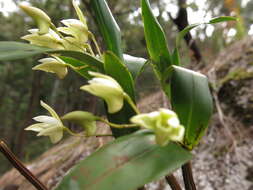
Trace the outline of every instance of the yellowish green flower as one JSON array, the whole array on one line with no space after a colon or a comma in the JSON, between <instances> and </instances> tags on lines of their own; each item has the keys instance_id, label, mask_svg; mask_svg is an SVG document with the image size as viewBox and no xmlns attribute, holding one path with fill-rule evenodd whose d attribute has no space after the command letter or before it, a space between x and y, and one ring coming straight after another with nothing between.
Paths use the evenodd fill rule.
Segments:
<instances>
[{"instance_id":1,"label":"yellowish green flower","mask_svg":"<svg viewBox=\"0 0 253 190\"><path fill-rule=\"evenodd\" d=\"M35 7L23 5L19 5L20 8L27 14L34 19L34 20L38 26L39 30L39 32L38 32L40 35L48 33L51 24L51 20L50 18L46 13L39 9Z\"/></svg>"},{"instance_id":2,"label":"yellowish green flower","mask_svg":"<svg viewBox=\"0 0 253 190\"><path fill-rule=\"evenodd\" d=\"M88 81L89 84L83 86L79 89L87 91L92 94L96 96L100 97L105 100L106 103L108 108L108 112L111 113L115 113L119 111L123 106L124 98L124 94L125 94L122 88L118 83L118 82L111 77L100 73L94 72L89 72L90 75L94 77L94 78Z\"/></svg>"},{"instance_id":3,"label":"yellowish green flower","mask_svg":"<svg viewBox=\"0 0 253 190\"><path fill-rule=\"evenodd\" d=\"M132 123L140 125L142 127L153 130L155 134L157 144L163 146L167 145L169 141L173 141L182 142L182 141L184 137L185 128L181 125L177 116L176 113L168 109L164 109L162 108L157 111L149 113L139 114L135 116L132 117L131 120Z\"/></svg>"},{"instance_id":4,"label":"yellowish green flower","mask_svg":"<svg viewBox=\"0 0 253 190\"><path fill-rule=\"evenodd\" d=\"M28 41L32 44L40 46L47 47L54 49L64 49L64 47L62 43L62 41L58 34L51 29L49 29L49 32L45 34L41 35L39 34L39 30L37 29L32 29L28 30L31 34L26 35L20 38Z\"/></svg>"},{"instance_id":5,"label":"yellowish green flower","mask_svg":"<svg viewBox=\"0 0 253 190\"><path fill-rule=\"evenodd\" d=\"M74 19L67 19L60 21L67 27L58 27L57 29L58 31L63 33L67 35L73 36L75 38L81 42L79 43L86 43L88 41L89 33L87 26L88 25L84 25L80 20Z\"/></svg>"},{"instance_id":6,"label":"yellowish green flower","mask_svg":"<svg viewBox=\"0 0 253 190\"><path fill-rule=\"evenodd\" d=\"M80 126L84 128L86 132L86 135L89 136L94 135L96 131L96 123L97 117L92 114L93 113L82 111L75 111L68 113L62 117L62 120L70 121L75 123Z\"/></svg>"},{"instance_id":7,"label":"yellowish green flower","mask_svg":"<svg viewBox=\"0 0 253 190\"><path fill-rule=\"evenodd\" d=\"M40 103L42 107L44 107L51 115L52 116L43 115L32 118L35 120L41 123L34 124L29 126L24 130L29 130L33 131L38 132L37 136L49 136L50 139L52 143L56 143L60 141L62 139L63 135L64 126L56 112L48 105L41 101Z\"/></svg>"},{"instance_id":8,"label":"yellowish green flower","mask_svg":"<svg viewBox=\"0 0 253 190\"><path fill-rule=\"evenodd\" d=\"M55 56L54 58L44 58L39 60L40 63L41 61L41 64L37 65L31 69L35 70L39 70L47 72L54 73L61 79L62 79L67 75L68 71L67 66L64 61L63 61L59 58Z\"/></svg>"}]
</instances>

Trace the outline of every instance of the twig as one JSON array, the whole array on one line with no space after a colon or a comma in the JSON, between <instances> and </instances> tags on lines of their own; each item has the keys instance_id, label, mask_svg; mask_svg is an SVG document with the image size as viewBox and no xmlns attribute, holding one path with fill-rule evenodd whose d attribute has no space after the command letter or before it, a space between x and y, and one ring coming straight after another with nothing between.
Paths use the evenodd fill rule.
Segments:
<instances>
[{"instance_id":1,"label":"twig","mask_svg":"<svg viewBox=\"0 0 253 190\"><path fill-rule=\"evenodd\" d=\"M182 190L179 183L178 182L176 178L173 174L169 174L171 175L168 175L165 177L167 182L170 186L172 190Z\"/></svg>"},{"instance_id":2,"label":"twig","mask_svg":"<svg viewBox=\"0 0 253 190\"><path fill-rule=\"evenodd\" d=\"M4 142L5 141L0 140L0 150L4 155L10 162L20 173L22 175L32 184L33 184L36 189L41 190L48 190L46 186L39 181L39 179L34 176L21 162L11 151Z\"/></svg>"},{"instance_id":3,"label":"twig","mask_svg":"<svg viewBox=\"0 0 253 190\"><path fill-rule=\"evenodd\" d=\"M191 162L188 162L182 166L183 180L184 180L185 188L187 190L196 190L196 186L194 182L192 171L192 169Z\"/></svg>"}]
</instances>

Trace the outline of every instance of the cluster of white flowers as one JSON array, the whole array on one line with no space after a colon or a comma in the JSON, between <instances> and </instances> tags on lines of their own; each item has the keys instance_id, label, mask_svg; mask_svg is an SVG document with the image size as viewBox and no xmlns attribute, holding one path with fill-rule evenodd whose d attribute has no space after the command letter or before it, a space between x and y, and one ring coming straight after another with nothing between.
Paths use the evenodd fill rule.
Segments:
<instances>
[{"instance_id":1,"label":"cluster of white flowers","mask_svg":"<svg viewBox=\"0 0 253 190\"><path fill-rule=\"evenodd\" d=\"M88 42L90 32L89 32L86 20L83 14L75 1L73 0L73 5L76 11L77 15L79 19L65 19L60 22L65 26L56 28L52 22L49 16L41 10L37 8L29 6L21 5L20 4L20 8L26 13L34 19L37 24L38 29L32 29L28 30L29 34L22 37L22 39L29 41L32 44L49 48L61 50L68 50L86 52L88 47L89 51L90 50ZM38 61L43 63L33 68L35 70L40 70L48 72L55 73L60 79L64 78L67 73L67 64L62 60L58 57L55 56L52 58L41 59Z\"/></svg>"}]
</instances>

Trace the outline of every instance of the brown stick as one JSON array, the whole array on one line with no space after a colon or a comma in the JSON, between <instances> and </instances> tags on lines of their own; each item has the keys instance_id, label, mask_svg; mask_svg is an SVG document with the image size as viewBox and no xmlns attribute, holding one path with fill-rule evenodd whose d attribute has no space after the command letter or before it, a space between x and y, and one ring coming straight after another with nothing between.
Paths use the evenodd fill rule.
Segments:
<instances>
[{"instance_id":1,"label":"brown stick","mask_svg":"<svg viewBox=\"0 0 253 190\"><path fill-rule=\"evenodd\" d=\"M176 178L173 174L169 174L171 175L168 175L165 177L167 182L170 186L172 190L182 190L179 183L178 182Z\"/></svg>"},{"instance_id":2,"label":"brown stick","mask_svg":"<svg viewBox=\"0 0 253 190\"><path fill-rule=\"evenodd\" d=\"M10 162L20 173L22 175L32 184L35 185L33 186L39 190L48 190L46 186L39 181L22 163L11 151L8 147L4 142L5 141L0 140L0 150L4 155Z\"/></svg>"},{"instance_id":3,"label":"brown stick","mask_svg":"<svg viewBox=\"0 0 253 190\"><path fill-rule=\"evenodd\" d=\"M195 185L192 173L192 169L191 162L189 162L187 163L182 166L182 170L183 176L185 187L186 190L196 190L196 185Z\"/></svg>"}]
</instances>

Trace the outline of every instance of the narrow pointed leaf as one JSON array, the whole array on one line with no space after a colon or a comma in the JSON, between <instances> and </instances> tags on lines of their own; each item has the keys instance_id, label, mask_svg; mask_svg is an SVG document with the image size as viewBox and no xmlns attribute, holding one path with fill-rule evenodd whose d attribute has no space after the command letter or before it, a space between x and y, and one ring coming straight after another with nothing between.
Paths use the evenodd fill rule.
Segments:
<instances>
[{"instance_id":1,"label":"narrow pointed leaf","mask_svg":"<svg viewBox=\"0 0 253 190\"><path fill-rule=\"evenodd\" d=\"M108 50L112 51L113 53L123 60L123 56L121 46L121 34L120 29L113 16L105 0L93 0L90 2L95 15L95 19L97 23L97 25L102 35Z\"/></svg>"},{"instance_id":2,"label":"narrow pointed leaf","mask_svg":"<svg viewBox=\"0 0 253 190\"><path fill-rule=\"evenodd\" d=\"M24 43L19 42L7 41L1 41L0 44L0 61L9 61L14 60L21 59L34 56L40 54L41 54L51 50L48 48L41 47Z\"/></svg>"},{"instance_id":3,"label":"narrow pointed leaf","mask_svg":"<svg viewBox=\"0 0 253 190\"><path fill-rule=\"evenodd\" d=\"M171 143L164 147L158 146L155 142L154 135L146 131L144 132L137 132L137 133L119 138L103 147L81 162L68 173L64 178L60 185L55 190L67 190L69 186L70 181L74 182L79 189L98 190L134 190L142 186L174 171L192 158L190 153L177 144Z\"/></svg>"},{"instance_id":4,"label":"narrow pointed leaf","mask_svg":"<svg viewBox=\"0 0 253 190\"><path fill-rule=\"evenodd\" d=\"M135 57L127 54L123 54L125 63L133 78L134 79L136 79L138 75L142 72L143 69L145 64L147 63L147 60L143 58L139 57Z\"/></svg>"},{"instance_id":5,"label":"narrow pointed leaf","mask_svg":"<svg viewBox=\"0 0 253 190\"><path fill-rule=\"evenodd\" d=\"M179 33L176 38L176 47L178 48L180 45L181 41L187 33L191 31L193 29L197 27L202 24L204 23L197 23L195 24L189 25L186 27L181 31Z\"/></svg>"},{"instance_id":6,"label":"narrow pointed leaf","mask_svg":"<svg viewBox=\"0 0 253 190\"><path fill-rule=\"evenodd\" d=\"M204 134L209 122L212 112L213 107L212 98L209 88L207 78L203 75L199 73L195 72L191 70L176 66L172 66L173 69L170 82L171 84L171 101L173 110L178 114L180 121L186 128L185 135L184 144L190 149L197 145L199 141Z\"/></svg>"},{"instance_id":7,"label":"narrow pointed leaf","mask_svg":"<svg viewBox=\"0 0 253 190\"><path fill-rule=\"evenodd\" d=\"M104 68L103 62L96 58L86 53L79 52L75 51L63 50L56 50L33 45L25 43L9 41L1 41L0 44L0 61L8 61L22 59L34 56L41 54L50 53L60 55L74 59L77 59L93 68L94 68L102 72Z\"/></svg>"},{"instance_id":8,"label":"narrow pointed leaf","mask_svg":"<svg viewBox=\"0 0 253 190\"><path fill-rule=\"evenodd\" d=\"M151 60L157 65L157 69L162 73L167 67L171 65L171 61L170 54L168 49L167 42L164 31L153 14L148 0L142 0L142 16L144 24L144 30L147 47Z\"/></svg>"},{"instance_id":9,"label":"narrow pointed leaf","mask_svg":"<svg viewBox=\"0 0 253 190\"><path fill-rule=\"evenodd\" d=\"M213 24L222 22L233 21L237 21L238 19L239 18L228 16L222 16L220 17L214 18L209 21L209 24Z\"/></svg>"}]
</instances>

